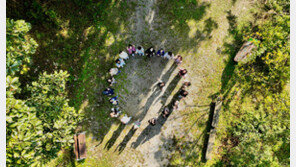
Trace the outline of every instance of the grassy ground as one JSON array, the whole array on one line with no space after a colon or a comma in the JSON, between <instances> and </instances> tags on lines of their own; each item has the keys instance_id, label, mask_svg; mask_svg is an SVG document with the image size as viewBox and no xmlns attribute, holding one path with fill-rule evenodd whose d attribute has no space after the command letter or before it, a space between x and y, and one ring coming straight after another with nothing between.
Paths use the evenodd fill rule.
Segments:
<instances>
[{"instance_id":1,"label":"grassy ground","mask_svg":"<svg viewBox=\"0 0 296 167\"><path fill-rule=\"evenodd\" d=\"M78 162L73 161L69 153L62 153L47 166L118 166L126 164L138 164L145 163L141 151L126 146L123 155L116 151L116 144L123 140L130 132L131 125L124 127L109 117L110 106L105 98L101 97L100 93L106 86L106 73L113 64L116 54L130 42L140 42L146 48L152 45L171 50L184 56L184 60L182 66L188 69L192 85L189 90L191 95L181 104L185 109L181 111L183 122L181 133L174 138L174 144L171 148L173 153L169 158L172 165L181 166L211 166L219 157L218 152L214 152L214 159L208 163L203 162L203 156L207 135L211 101L219 94L227 94L234 84L230 79L234 69L233 56L241 44L241 37L233 31L254 20L254 14L257 10L253 1L242 0L230 1L226 0L214 1L187 1L156 1L147 12L149 17L141 29L140 40L134 38L137 30L131 25L138 20L130 20L134 17L136 5L140 2L134 1L127 3L123 1L101 1L97 3L73 1L34 2L33 6L27 5L29 9L39 15L40 19L33 15L22 15L22 11L7 13L13 18L23 18L34 25L32 32L39 45L38 51L34 58L34 68L29 75L34 76L42 71L51 71L55 69L64 69L69 71L71 75L68 87L71 103L77 110L82 109L85 114L85 120L82 125L83 129L87 131L88 158L84 161ZM225 128L228 116L227 111L223 109L214 150L221 144L220 140L226 135ZM24 2L10 3L11 7L26 5ZM119 79L124 80L127 76L122 74ZM110 150L104 147L110 145ZM80 6L87 6L86 10ZM180 85L173 88L178 89ZM23 83L28 79L24 78Z\"/></svg>"}]
</instances>

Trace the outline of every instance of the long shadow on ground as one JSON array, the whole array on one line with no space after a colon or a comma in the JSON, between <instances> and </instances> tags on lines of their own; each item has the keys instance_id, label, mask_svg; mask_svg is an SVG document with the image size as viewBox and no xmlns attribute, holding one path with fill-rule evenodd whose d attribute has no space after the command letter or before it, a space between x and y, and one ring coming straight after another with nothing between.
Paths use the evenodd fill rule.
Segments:
<instances>
[{"instance_id":1,"label":"long shadow on ground","mask_svg":"<svg viewBox=\"0 0 296 167\"><path fill-rule=\"evenodd\" d=\"M160 114L159 115L156 120L158 120L155 122L157 122L155 126L148 125L141 133L137 139L132 145L133 148L137 148L140 144L143 144L148 141L155 136L160 133L161 129L169 117L165 118ZM170 110L171 111L170 115L173 111L173 105L179 95L179 91L182 89L180 89L174 96L170 102L167 106ZM181 78L178 76L177 75L171 83L173 85L177 85ZM163 105L159 111L158 113L160 113L163 109L165 107L164 103Z\"/></svg>"},{"instance_id":2,"label":"long shadow on ground","mask_svg":"<svg viewBox=\"0 0 296 167\"><path fill-rule=\"evenodd\" d=\"M142 121L145 116L146 116L147 112L150 108L156 101L156 99L161 93L162 92L158 87L156 81L156 84L151 86L151 88L153 91L153 93L149 96L147 101L143 107L142 107L144 110L137 119L137 120ZM133 130L132 127L126 136L125 136L123 140L116 148L119 152L120 153L124 150L127 144L134 134L136 130ZM172 64L169 68L167 72L164 74L163 75L160 80L166 83L167 83L170 77L174 70L175 70L176 66L175 64ZM172 94L171 93L177 85L180 79L180 77L175 77L169 85L166 90L164 90L168 95ZM153 75L153 80L157 81L157 79L162 72L160 72L159 75ZM164 60L160 60L164 66L166 65L168 60L162 61ZM167 96L166 97L161 100L167 101L165 100L167 100L169 96ZM113 143L115 142L116 138L112 138ZM161 59L159 58L154 58L157 59ZM110 138L109 142L111 140ZM121 131L123 130L122 128Z\"/></svg>"}]
</instances>

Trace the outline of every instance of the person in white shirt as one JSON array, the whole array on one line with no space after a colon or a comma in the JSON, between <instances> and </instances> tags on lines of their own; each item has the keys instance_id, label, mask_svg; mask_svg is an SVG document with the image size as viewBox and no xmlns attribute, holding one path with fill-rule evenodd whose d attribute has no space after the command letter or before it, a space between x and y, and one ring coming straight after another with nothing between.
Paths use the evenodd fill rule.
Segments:
<instances>
[{"instance_id":1,"label":"person in white shirt","mask_svg":"<svg viewBox=\"0 0 296 167\"><path fill-rule=\"evenodd\" d=\"M116 75L120 73L120 69L119 71L118 68L111 68L109 71L110 75L112 76Z\"/></svg>"},{"instance_id":2,"label":"person in white shirt","mask_svg":"<svg viewBox=\"0 0 296 167\"><path fill-rule=\"evenodd\" d=\"M174 58L174 54L171 52L166 52L164 56L164 58L169 59L169 60Z\"/></svg>"},{"instance_id":3,"label":"person in white shirt","mask_svg":"<svg viewBox=\"0 0 296 167\"><path fill-rule=\"evenodd\" d=\"M125 113L124 117L121 118L121 122L126 125L127 123L128 125L128 123L131 119L133 117L128 117Z\"/></svg>"},{"instance_id":4,"label":"person in white shirt","mask_svg":"<svg viewBox=\"0 0 296 167\"><path fill-rule=\"evenodd\" d=\"M124 51L121 51L119 55L119 57L125 60L128 60L129 59L129 55Z\"/></svg>"}]
</instances>

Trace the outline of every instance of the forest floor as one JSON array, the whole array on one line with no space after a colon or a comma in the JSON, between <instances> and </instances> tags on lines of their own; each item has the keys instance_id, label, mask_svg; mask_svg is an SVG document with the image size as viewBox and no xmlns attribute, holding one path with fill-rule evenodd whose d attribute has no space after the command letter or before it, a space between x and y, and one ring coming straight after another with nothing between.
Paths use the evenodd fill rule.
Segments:
<instances>
[{"instance_id":1,"label":"forest floor","mask_svg":"<svg viewBox=\"0 0 296 167\"><path fill-rule=\"evenodd\" d=\"M78 31L80 43L76 44L79 51L71 60L67 58L67 52L59 55L66 55L56 61L54 56L50 62L58 61L61 69L69 69L71 75L70 82L75 84L68 86L72 104L78 109L83 110L85 114L85 120L82 126L87 133L87 159L78 163L72 163L68 166L151 166L155 167L178 164L180 166L198 166L211 165L215 160L204 163L203 157L210 113L211 103L227 84L234 68L232 59L234 52L241 44L236 42L232 29L240 28L254 20L253 14L256 12L255 1L249 0L223 0L211 1L207 0L190 2L184 1L132 0L125 4L112 2L107 7L103 6L105 13L101 23L94 25L83 25L73 18L63 20L62 28L57 35L77 42L75 37L70 35ZM177 112L173 112L167 120L162 120L154 127L149 126L147 120L153 117L159 117L159 113L172 99L180 88L183 81L176 78L177 69L172 62L156 57L147 60L143 57L131 57L121 73L117 78L118 84L114 87L119 97L120 106L124 112L133 117L131 123L127 125L122 125L119 120L110 118L109 113L111 107L108 103L108 97L101 97L101 91L107 87L106 79L108 69L114 65L114 61L119 51L124 49L130 43L147 48L153 45L156 49L163 48L167 51L171 51L175 54L181 54L184 58L181 67L188 69L189 73L187 78L193 85L188 88L189 96L180 104L180 108ZM49 164L65 166L63 159L68 157L60 156ZM166 87L160 92L155 85L160 80L166 81ZM141 120L141 127L135 131L131 130L134 120ZM79 30L71 29L69 23L73 22L80 26ZM223 113L220 119L221 127L218 131L218 135L223 133ZM39 49L39 55L47 55L46 50ZM38 38L43 48L49 47L42 44L44 36ZM64 47L65 51L71 48ZM216 144L219 145L219 136ZM72 43L65 40L64 43ZM65 59L71 61L66 63Z\"/></svg>"}]
</instances>

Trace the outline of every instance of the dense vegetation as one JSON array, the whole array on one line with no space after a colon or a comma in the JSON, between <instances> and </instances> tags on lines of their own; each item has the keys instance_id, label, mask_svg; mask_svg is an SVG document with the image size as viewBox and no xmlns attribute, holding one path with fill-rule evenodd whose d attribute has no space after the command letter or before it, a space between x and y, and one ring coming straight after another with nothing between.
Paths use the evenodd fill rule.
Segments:
<instances>
[{"instance_id":1,"label":"dense vegetation","mask_svg":"<svg viewBox=\"0 0 296 167\"><path fill-rule=\"evenodd\" d=\"M27 34L30 29L30 24L22 20L15 21L11 19L7 19L7 66L6 95L7 99L6 106L6 130L7 138L6 142L7 148L7 166L14 166L22 165L31 166L39 166L54 157L55 157L57 152L73 143L73 137L74 131L80 118L74 108L68 105L66 86L66 82L69 75L66 71L56 71L52 74L43 73L39 75L38 80L31 83L22 88L20 87L19 76L25 75L30 65L31 56L35 53L37 45L36 41Z\"/></svg>"},{"instance_id":2,"label":"dense vegetation","mask_svg":"<svg viewBox=\"0 0 296 167\"><path fill-rule=\"evenodd\" d=\"M249 58L247 62L241 62L233 68L235 68L227 88L224 89L224 95L226 103L224 109L228 118L227 137L223 139L225 144L222 147L222 162L230 165L241 166L289 166L290 134L290 116L289 90L290 66L289 62L290 56L290 30L289 1L268 1L264 6L266 10L261 13L261 17L256 21L252 27L248 27L242 32L234 30L238 36L241 35L245 41L255 37L259 40L256 44L258 48Z\"/></svg>"}]
</instances>

